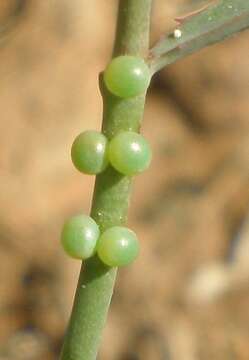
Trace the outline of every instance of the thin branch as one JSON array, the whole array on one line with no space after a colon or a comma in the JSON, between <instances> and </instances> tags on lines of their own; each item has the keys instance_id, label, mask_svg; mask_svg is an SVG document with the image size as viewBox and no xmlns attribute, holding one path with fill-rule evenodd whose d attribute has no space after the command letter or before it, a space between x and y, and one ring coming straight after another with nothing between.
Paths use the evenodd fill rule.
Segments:
<instances>
[{"instance_id":1,"label":"thin branch","mask_svg":"<svg viewBox=\"0 0 249 360\"><path fill-rule=\"evenodd\" d=\"M199 12L194 13L189 16L180 17L176 19L180 24L177 28L177 32L175 31L166 36L150 50L150 62L153 73L154 72L158 71L164 67L178 60L203 48L213 44L244 30L249 28L249 0L221 0L211 4Z\"/></svg>"},{"instance_id":2,"label":"thin branch","mask_svg":"<svg viewBox=\"0 0 249 360\"><path fill-rule=\"evenodd\" d=\"M105 266L96 256L86 261L82 268L75 297L74 304L60 359L65 360L95 360L97 355L102 332L104 327L113 291L117 269ZM110 167L106 171L97 176L94 193L91 215L99 225L102 232L112 226L126 224L129 199L131 192L131 178L122 175ZM148 52L148 45L150 22L151 0L120 0L119 7L118 28L114 52L115 56L125 53L135 55L142 55ZM145 94L134 98L122 99L109 94L101 81L101 92L103 97L104 109L102 130L110 140L119 130L129 130L138 131L143 115L145 98Z\"/></svg>"}]
</instances>

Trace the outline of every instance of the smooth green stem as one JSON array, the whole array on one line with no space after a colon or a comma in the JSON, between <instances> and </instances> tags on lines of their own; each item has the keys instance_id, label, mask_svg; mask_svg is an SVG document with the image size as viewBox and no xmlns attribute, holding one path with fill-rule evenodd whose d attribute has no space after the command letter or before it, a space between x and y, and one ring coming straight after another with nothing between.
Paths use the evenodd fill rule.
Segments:
<instances>
[{"instance_id":1,"label":"smooth green stem","mask_svg":"<svg viewBox=\"0 0 249 360\"><path fill-rule=\"evenodd\" d=\"M172 32L160 40L150 51L150 56L151 68L154 73L168 65L173 63L203 48L221 41L241 31L249 29L249 0L219 0L214 2L210 2L208 7L204 10L192 16L183 17L178 27L181 32L181 36L178 38L174 36Z\"/></svg>"},{"instance_id":2,"label":"smooth green stem","mask_svg":"<svg viewBox=\"0 0 249 360\"><path fill-rule=\"evenodd\" d=\"M149 40L150 32L149 34L151 12L151 8L152 0L119 0L119 10L117 26L116 38L114 48L114 55L127 54L138 55L143 56L147 56L149 45Z\"/></svg>"},{"instance_id":3,"label":"smooth green stem","mask_svg":"<svg viewBox=\"0 0 249 360\"><path fill-rule=\"evenodd\" d=\"M112 295L117 269L107 267L100 262L96 256L83 264L80 275L71 317L65 338L60 360L95 360L96 358ZM123 176L110 167L105 172L96 177L95 187L91 215L98 223L102 231L109 227L126 223L131 187L131 178ZM116 40L114 48L114 56L125 53L135 55L146 56L148 52L151 4L152 0L120 0ZM102 80L100 80L104 106L103 123L102 130L110 140L120 130L128 130L139 131L144 109L145 94L131 99L122 99L112 96L104 87Z\"/></svg>"}]
</instances>

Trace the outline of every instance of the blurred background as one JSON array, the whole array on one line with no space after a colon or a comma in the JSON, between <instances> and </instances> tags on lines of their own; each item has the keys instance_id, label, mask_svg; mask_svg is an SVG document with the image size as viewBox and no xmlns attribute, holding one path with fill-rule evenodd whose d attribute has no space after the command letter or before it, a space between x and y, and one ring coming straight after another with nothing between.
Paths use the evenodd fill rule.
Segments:
<instances>
[{"instance_id":1,"label":"blurred background","mask_svg":"<svg viewBox=\"0 0 249 360\"><path fill-rule=\"evenodd\" d=\"M142 252L135 264L120 271L99 357L100 360L211 360L249 359L249 97L249 32L245 32L227 41L202 51L172 66L155 76L148 97L142 131L152 145L154 157L151 169L135 179L128 225L137 232L142 244ZM99 1L69 0L1 0L0 5L0 105L1 109L0 142L0 360L53 360L57 359L72 304L80 263L67 258L60 248L59 241L61 226L66 218L81 211L89 212L94 179L76 172L70 161L70 147L76 135L85 129L101 129L102 102L98 88L98 73L103 70L110 57L113 41L118 0ZM166 32L175 28L174 17L197 8L204 2L181 0L173 1L155 0L152 21L152 43Z\"/></svg>"}]
</instances>

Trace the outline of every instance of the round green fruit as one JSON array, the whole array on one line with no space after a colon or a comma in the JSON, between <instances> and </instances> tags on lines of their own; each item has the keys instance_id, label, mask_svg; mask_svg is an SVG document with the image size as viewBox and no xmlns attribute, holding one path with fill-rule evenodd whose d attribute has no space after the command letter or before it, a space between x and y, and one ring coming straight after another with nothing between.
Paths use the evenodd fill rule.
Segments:
<instances>
[{"instance_id":1,"label":"round green fruit","mask_svg":"<svg viewBox=\"0 0 249 360\"><path fill-rule=\"evenodd\" d=\"M91 217L84 215L78 215L71 218L64 224L61 236L61 242L64 249L67 254L71 257L84 260L94 255L96 248L97 241L99 237L100 233L99 228L95 221Z\"/></svg>"},{"instance_id":2,"label":"round green fruit","mask_svg":"<svg viewBox=\"0 0 249 360\"><path fill-rule=\"evenodd\" d=\"M124 98L134 97L143 93L146 91L149 85L151 77L151 73L149 67L142 58L133 56L124 55L114 58L109 64L106 69L104 73L104 81L106 86L111 93L119 97Z\"/></svg>"},{"instance_id":3,"label":"round green fruit","mask_svg":"<svg viewBox=\"0 0 249 360\"><path fill-rule=\"evenodd\" d=\"M127 131L118 133L110 142L108 152L109 160L111 164L116 170L125 175L130 176L137 174L142 172L149 167L151 161L152 155L150 147L148 143L144 137L138 133L129 131Z\"/></svg>"},{"instance_id":4,"label":"round green fruit","mask_svg":"<svg viewBox=\"0 0 249 360\"><path fill-rule=\"evenodd\" d=\"M107 145L108 141L106 137L102 133L95 131L86 131L78 135L74 141L71 150L71 155L72 161L76 168L81 172L87 174L95 175L100 173L106 168L108 164L107 153Z\"/></svg>"},{"instance_id":5,"label":"round green fruit","mask_svg":"<svg viewBox=\"0 0 249 360\"><path fill-rule=\"evenodd\" d=\"M135 233L127 228L119 226L115 226L106 230L100 237L97 244L97 253L102 262L111 267L115 267L128 265L135 260L139 253L139 244Z\"/></svg>"}]
</instances>

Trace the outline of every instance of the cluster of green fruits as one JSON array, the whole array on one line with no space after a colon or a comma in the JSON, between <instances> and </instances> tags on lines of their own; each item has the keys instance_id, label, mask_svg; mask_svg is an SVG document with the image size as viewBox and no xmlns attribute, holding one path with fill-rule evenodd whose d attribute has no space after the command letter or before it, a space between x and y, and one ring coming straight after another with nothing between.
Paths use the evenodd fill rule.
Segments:
<instances>
[{"instance_id":1,"label":"cluster of green fruits","mask_svg":"<svg viewBox=\"0 0 249 360\"><path fill-rule=\"evenodd\" d=\"M79 171L86 174L97 175L104 171L108 166L112 166L117 171L126 176L132 176L140 173L149 167L151 159L151 150L149 144L143 136L133 131L121 131L109 141L104 134L96 131L86 131L77 136L72 146L71 153L72 162ZM129 264L137 257L139 250L139 244L135 233L127 228L119 226L115 226L108 229L101 234L98 225L91 217L83 215L79 215L73 217L66 222L63 228L62 235L62 244L66 252L72 257L84 260L92 256L97 253L100 259L108 266L121 266ZM148 67L142 58L130 56L118 56L109 64L104 73L104 82L106 87L112 94L121 98L127 98L136 96L145 92L149 85L151 75Z\"/></svg>"}]
</instances>

